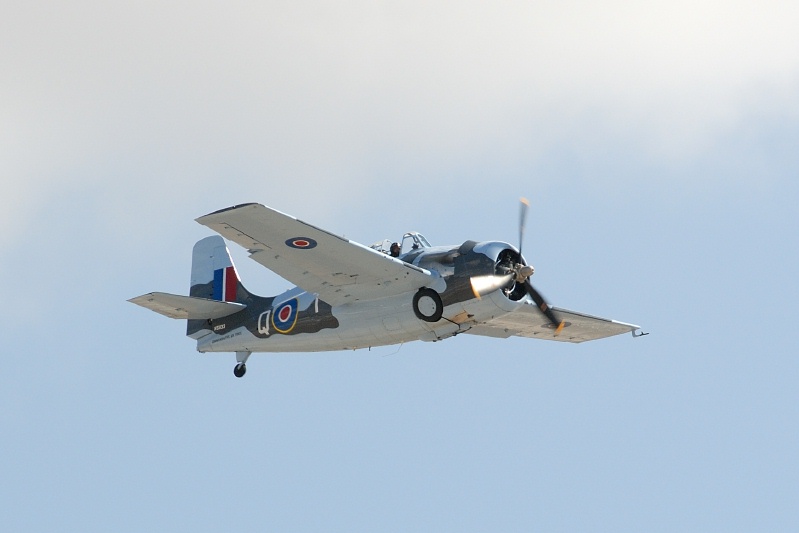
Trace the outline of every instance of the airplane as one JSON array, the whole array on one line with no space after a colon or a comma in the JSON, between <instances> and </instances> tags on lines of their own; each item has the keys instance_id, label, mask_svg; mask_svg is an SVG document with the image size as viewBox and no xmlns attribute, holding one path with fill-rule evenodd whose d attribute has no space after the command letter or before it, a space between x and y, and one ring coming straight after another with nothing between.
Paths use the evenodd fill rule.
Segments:
<instances>
[{"instance_id":1,"label":"airplane","mask_svg":"<svg viewBox=\"0 0 799 533\"><path fill-rule=\"evenodd\" d=\"M529 281L535 270L520 254L529 202L522 198L519 228L519 248L503 241L467 241L455 246L433 246L418 232L406 232L399 243L384 240L367 247L255 202L236 205L199 217L196 221L220 234L199 240L193 248L189 296L153 292L127 300L173 319L187 319L187 336L195 340L197 352L236 352L235 377L245 375L247 359L254 352L311 352L360 349L419 341L440 341L462 333L499 338L515 336L578 343L630 332L634 338L645 335L638 326L550 306ZM242 283L223 237L247 249L251 258L297 286L281 294L267 298L250 293Z\"/></svg>"}]
</instances>

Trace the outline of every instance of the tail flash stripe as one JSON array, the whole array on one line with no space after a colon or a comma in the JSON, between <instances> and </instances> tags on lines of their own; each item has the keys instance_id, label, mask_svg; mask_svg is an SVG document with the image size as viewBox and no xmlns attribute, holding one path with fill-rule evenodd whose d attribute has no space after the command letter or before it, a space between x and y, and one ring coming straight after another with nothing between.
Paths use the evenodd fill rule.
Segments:
<instances>
[{"instance_id":1,"label":"tail flash stripe","mask_svg":"<svg viewBox=\"0 0 799 533\"><path fill-rule=\"evenodd\" d=\"M223 268L214 271L213 292L213 299L218 301L235 302L237 295L237 287L238 279L234 266Z\"/></svg>"},{"instance_id":2,"label":"tail flash stripe","mask_svg":"<svg viewBox=\"0 0 799 533\"><path fill-rule=\"evenodd\" d=\"M237 295L237 283L238 281L235 269L233 266L225 268L225 285L224 283L225 291L225 301L230 302L235 302Z\"/></svg>"},{"instance_id":3,"label":"tail flash stripe","mask_svg":"<svg viewBox=\"0 0 799 533\"><path fill-rule=\"evenodd\" d=\"M213 300L223 301L224 274L224 269L218 269L214 271L213 290Z\"/></svg>"}]
</instances>

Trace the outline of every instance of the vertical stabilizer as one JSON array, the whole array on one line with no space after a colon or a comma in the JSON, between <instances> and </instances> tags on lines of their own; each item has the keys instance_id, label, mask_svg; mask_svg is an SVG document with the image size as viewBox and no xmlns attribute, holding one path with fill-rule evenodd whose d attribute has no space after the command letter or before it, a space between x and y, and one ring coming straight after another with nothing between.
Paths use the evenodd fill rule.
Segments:
<instances>
[{"instance_id":1,"label":"vertical stabilizer","mask_svg":"<svg viewBox=\"0 0 799 533\"><path fill-rule=\"evenodd\" d=\"M239 301L241 284L238 274L223 238L219 236L211 236L197 242L193 249L190 289L190 296L206 298L220 301L233 302Z\"/></svg>"},{"instance_id":2,"label":"vertical stabilizer","mask_svg":"<svg viewBox=\"0 0 799 533\"><path fill-rule=\"evenodd\" d=\"M223 238L219 236L210 236L197 242L193 248L191 277L189 295L193 297L203 298L226 302L244 303L249 295L242 285L229 252ZM188 320L187 335L195 338L204 335L203 330L209 332L208 323L202 320Z\"/></svg>"}]
</instances>

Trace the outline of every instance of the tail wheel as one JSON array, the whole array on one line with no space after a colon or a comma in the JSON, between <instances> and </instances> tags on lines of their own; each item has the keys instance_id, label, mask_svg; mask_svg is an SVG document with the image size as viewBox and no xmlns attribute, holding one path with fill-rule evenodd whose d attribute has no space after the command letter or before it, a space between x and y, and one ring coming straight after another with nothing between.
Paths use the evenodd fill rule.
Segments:
<instances>
[{"instance_id":1,"label":"tail wheel","mask_svg":"<svg viewBox=\"0 0 799 533\"><path fill-rule=\"evenodd\" d=\"M436 322L441 319L443 312L443 306L441 298L437 292L428 288L422 288L414 295L413 302L413 310L416 316L423 321L432 322Z\"/></svg>"},{"instance_id":2,"label":"tail wheel","mask_svg":"<svg viewBox=\"0 0 799 533\"><path fill-rule=\"evenodd\" d=\"M238 378L239 378L243 377L246 372L246 367L245 363L241 362L234 367L234 375Z\"/></svg>"}]
</instances>

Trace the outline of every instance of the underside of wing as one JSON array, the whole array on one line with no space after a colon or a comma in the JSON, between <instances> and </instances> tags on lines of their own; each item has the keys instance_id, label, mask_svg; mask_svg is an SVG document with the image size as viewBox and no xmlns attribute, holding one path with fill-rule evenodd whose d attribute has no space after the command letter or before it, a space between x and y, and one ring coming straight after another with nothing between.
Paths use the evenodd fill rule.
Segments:
<instances>
[{"instance_id":1,"label":"underside of wing","mask_svg":"<svg viewBox=\"0 0 799 533\"><path fill-rule=\"evenodd\" d=\"M340 305L357 301L380 298L414 290L431 284L435 279L429 272L328 232L290 216L259 204L251 203L224 209L199 218L196 221L212 229L224 237L246 248L254 260L305 290L319 295L321 299L333 305Z\"/></svg>"},{"instance_id":2,"label":"underside of wing","mask_svg":"<svg viewBox=\"0 0 799 533\"><path fill-rule=\"evenodd\" d=\"M153 292L127 300L136 304L168 317L178 319L217 319L233 314L246 308L244 304L220 301L202 298L177 295L158 292Z\"/></svg>"},{"instance_id":3,"label":"underside of wing","mask_svg":"<svg viewBox=\"0 0 799 533\"><path fill-rule=\"evenodd\" d=\"M560 334L555 335L555 329L543 314L533 304L525 304L515 311L472 327L468 332L472 334L504 338L515 336L576 343L594 340L635 331L640 328L634 325L553 307L554 312L564 321L564 327Z\"/></svg>"}]
</instances>

